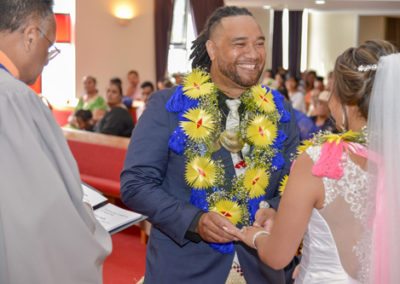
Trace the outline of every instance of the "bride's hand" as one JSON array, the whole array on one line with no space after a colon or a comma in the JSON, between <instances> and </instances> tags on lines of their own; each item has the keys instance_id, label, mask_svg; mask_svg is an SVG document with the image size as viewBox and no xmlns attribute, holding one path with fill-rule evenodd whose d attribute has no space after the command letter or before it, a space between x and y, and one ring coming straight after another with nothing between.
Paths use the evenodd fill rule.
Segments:
<instances>
[{"instance_id":1,"label":"bride's hand","mask_svg":"<svg viewBox=\"0 0 400 284\"><path fill-rule=\"evenodd\" d=\"M266 232L264 228L263 228L251 226L247 227L243 227L242 229L229 230L228 228L224 228L224 230L233 236L237 238L248 246L256 249L256 248L253 241L254 241L254 236L259 232Z\"/></svg>"},{"instance_id":2,"label":"bride's hand","mask_svg":"<svg viewBox=\"0 0 400 284\"><path fill-rule=\"evenodd\" d=\"M255 219L253 226L258 227L263 227L265 230L270 231L271 231L276 212L274 209L270 208L261 208L256 212Z\"/></svg>"}]
</instances>

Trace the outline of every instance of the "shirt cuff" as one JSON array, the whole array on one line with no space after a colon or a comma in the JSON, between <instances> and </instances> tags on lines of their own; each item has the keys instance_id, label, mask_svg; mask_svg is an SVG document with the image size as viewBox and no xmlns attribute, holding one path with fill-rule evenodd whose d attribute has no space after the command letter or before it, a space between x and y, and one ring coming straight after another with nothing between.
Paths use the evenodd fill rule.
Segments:
<instances>
[{"instance_id":1,"label":"shirt cuff","mask_svg":"<svg viewBox=\"0 0 400 284\"><path fill-rule=\"evenodd\" d=\"M205 212L201 211L199 211L195 216L190 224L189 228L188 229L185 234L185 238L193 242L198 243L202 240L200 236L196 231L199 221L201 217Z\"/></svg>"}]
</instances>

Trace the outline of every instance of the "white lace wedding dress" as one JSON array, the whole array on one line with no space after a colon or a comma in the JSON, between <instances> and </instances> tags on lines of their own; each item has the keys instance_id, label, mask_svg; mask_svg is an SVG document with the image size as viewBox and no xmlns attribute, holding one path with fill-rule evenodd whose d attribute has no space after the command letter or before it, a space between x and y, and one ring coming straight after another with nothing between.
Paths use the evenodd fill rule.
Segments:
<instances>
[{"instance_id":1,"label":"white lace wedding dress","mask_svg":"<svg viewBox=\"0 0 400 284\"><path fill-rule=\"evenodd\" d=\"M303 254L300 266L300 271L295 283L314 284L329 284L362 283L366 273L365 260L361 249L364 244L365 234L362 220L366 211L368 174L350 159L349 154L344 151L342 157L343 176L338 180L323 177L323 182L325 189L325 199L323 208L319 210L313 210L303 242ZM315 163L319 159L321 152L321 145L308 148L306 152Z\"/></svg>"}]
</instances>

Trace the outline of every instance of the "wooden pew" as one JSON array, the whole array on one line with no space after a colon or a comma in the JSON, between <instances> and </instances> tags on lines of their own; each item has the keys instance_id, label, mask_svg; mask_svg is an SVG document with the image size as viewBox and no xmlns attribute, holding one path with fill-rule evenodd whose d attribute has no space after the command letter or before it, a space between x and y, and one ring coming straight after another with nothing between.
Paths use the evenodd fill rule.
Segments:
<instances>
[{"instance_id":1,"label":"wooden pew","mask_svg":"<svg viewBox=\"0 0 400 284\"><path fill-rule=\"evenodd\" d=\"M130 139L128 138L102 134L66 128L62 128L64 135L67 140L69 146L74 157L77 162L82 181L83 181L97 189L109 197L111 202L115 202L115 198L120 198L120 174L122 169ZM141 241L146 244L150 226L146 220L139 225L141 228Z\"/></svg>"},{"instance_id":2,"label":"wooden pew","mask_svg":"<svg viewBox=\"0 0 400 284\"><path fill-rule=\"evenodd\" d=\"M64 135L77 162L82 180L92 186L96 188L108 196L115 198L119 198L120 194L120 173L122 169L127 149L129 142L129 138L120 137L78 130L63 128Z\"/></svg>"}]
</instances>

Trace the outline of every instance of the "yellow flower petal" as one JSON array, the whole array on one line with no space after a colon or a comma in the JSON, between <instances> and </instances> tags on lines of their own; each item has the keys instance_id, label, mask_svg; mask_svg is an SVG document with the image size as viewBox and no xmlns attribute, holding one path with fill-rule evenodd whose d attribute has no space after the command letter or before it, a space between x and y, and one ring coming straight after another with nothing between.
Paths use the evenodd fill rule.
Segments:
<instances>
[{"instance_id":1,"label":"yellow flower petal","mask_svg":"<svg viewBox=\"0 0 400 284\"><path fill-rule=\"evenodd\" d=\"M212 116L208 112L204 110L199 108L194 108L196 109L191 109L183 115L183 116L190 121L182 121L180 124L185 132L191 139L196 140L203 140L207 138L215 128L215 123Z\"/></svg>"},{"instance_id":2,"label":"yellow flower petal","mask_svg":"<svg viewBox=\"0 0 400 284\"><path fill-rule=\"evenodd\" d=\"M186 167L185 178L188 185L196 189L206 189L211 187L215 184L216 180L216 166L213 160L203 157L194 157L191 161L187 163Z\"/></svg>"},{"instance_id":3,"label":"yellow flower petal","mask_svg":"<svg viewBox=\"0 0 400 284\"><path fill-rule=\"evenodd\" d=\"M297 151L298 155L299 155L308 149L309 147L313 146L314 143L312 139L308 139L310 140L306 140L302 141L301 145L298 146Z\"/></svg>"},{"instance_id":4,"label":"yellow flower petal","mask_svg":"<svg viewBox=\"0 0 400 284\"><path fill-rule=\"evenodd\" d=\"M275 111L276 109L275 102L274 102L272 93L270 89L269 88L269 92L260 85L258 85L251 88L251 93L253 97L253 99L257 106L259 108L266 113L270 113Z\"/></svg>"},{"instance_id":5,"label":"yellow flower petal","mask_svg":"<svg viewBox=\"0 0 400 284\"><path fill-rule=\"evenodd\" d=\"M279 190L278 188L280 195L281 196L282 196L285 190L288 180L288 175L285 175L282 180L281 179Z\"/></svg>"},{"instance_id":6,"label":"yellow flower petal","mask_svg":"<svg viewBox=\"0 0 400 284\"><path fill-rule=\"evenodd\" d=\"M247 129L247 137L255 146L262 147L266 147L272 144L275 139L276 139L277 135L277 129L276 125L263 116L256 116L249 125Z\"/></svg>"},{"instance_id":7,"label":"yellow flower petal","mask_svg":"<svg viewBox=\"0 0 400 284\"><path fill-rule=\"evenodd\" d=\"M242 210L240 206L236 202L229 200L224 199L215 203L213 207L209 210L215 212L216 212L226 217L235 225L241 220L242 216Z\"/></svg>"},{"instance_id":8,"label":"yellow flower petal","mask_svg":"<svg viewBox=\"0 0 400 284\"><path fill-rule=\"evenodd\" d=\"M196 69L187 76L185 78L183 86L183 90L186 96L187 96L193 99L196 99L202 96L212 93L214 85L213 83L207 82L210 80L210 76L206 73L200 70Z\"/></svg>"},{"instance_id":9,"label":"yellow flower petal","mask_svg":"<svg viewBox=\"0 0 400 284\"><path fill-rule=\"evenodd\" d=\"M244 187L248 190L250 198L254 198L259 197L265 194L265 191L269 183L269 175L266 170L265 168L251 168L253 169L249 169L245 172L244 179L243 184L244 182Z\"/></svg>"}]
</instances>

